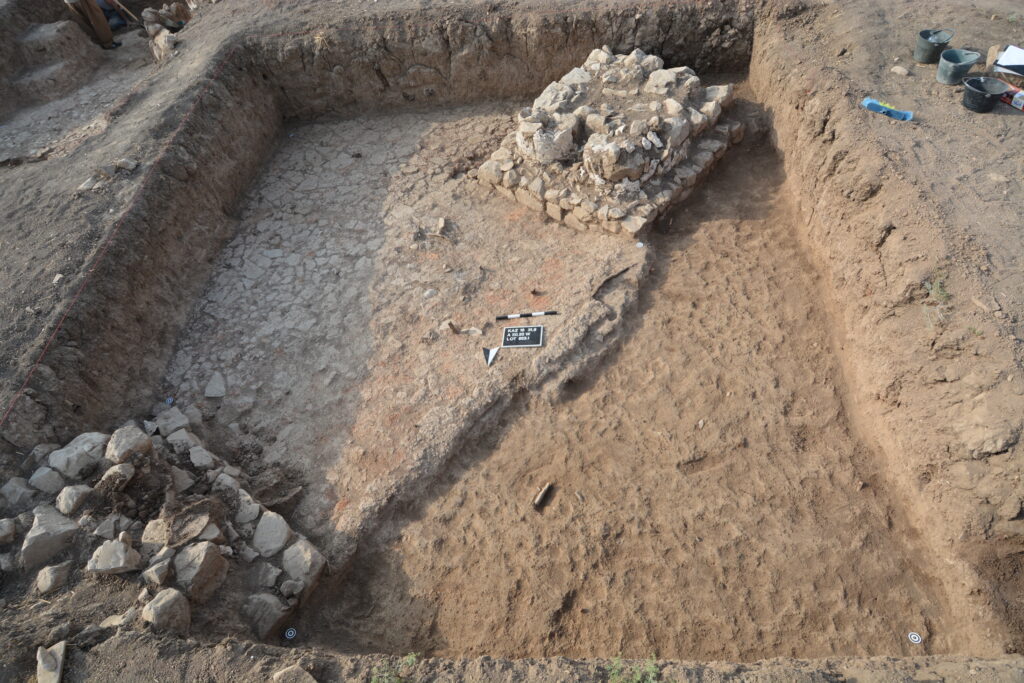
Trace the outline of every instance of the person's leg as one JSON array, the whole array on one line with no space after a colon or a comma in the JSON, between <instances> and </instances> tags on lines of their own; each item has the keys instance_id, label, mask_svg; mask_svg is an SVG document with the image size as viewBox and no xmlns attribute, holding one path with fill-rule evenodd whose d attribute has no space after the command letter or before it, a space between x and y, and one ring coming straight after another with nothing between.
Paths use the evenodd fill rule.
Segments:
<instances>
[{"instance_id":1,"label":"person's leg","mask_svg":"<svg viewBox=\"0 0 1024 683\"><path fill-rule=\"evenodd\" d=\"M104 15L111 29L114 30L126 26L127 22L121 14L119 9L107 0L96 0L96 3Z\"/></svg>"},{"instance_id":2,"label":"person's leg","mask_svg":"<svg viewBox=\"0 0 1024 683\"><path fill-rule=\"evenodd\" d=\"M116 47L110 27L103 13L93 0L74 0L74 2L67 2L68 6L86 22L90 27L100 45L106 49Z\"/></svg>"}]
</instances>

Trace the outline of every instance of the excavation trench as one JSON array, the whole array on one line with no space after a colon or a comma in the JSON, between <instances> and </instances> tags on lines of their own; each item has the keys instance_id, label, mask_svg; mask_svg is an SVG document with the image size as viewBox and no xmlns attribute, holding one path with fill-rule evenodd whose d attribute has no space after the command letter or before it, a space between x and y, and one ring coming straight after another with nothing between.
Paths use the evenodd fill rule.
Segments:
<instances>
[{"instance_id":1,"label":"excavation trench","mask_svg":"<svg viewBox=\"0 0 1024 683\"><path fill-rule=\"evenodd\" d=\"M322 591L318 609L308 610L299 629L319 646L353 652L420 652L440 656L612 656L743 661L782 656L913 654L904 630L928 631L933 651L957 651L956 630L939 577L929 575L916 539L890 499L871 452L850 432L815 278L791 231L795 219L776 154L763 146L743 149L653 239L653 274L643 288L638 307L624 318L625 339L601 365L573 379L557 401L522 397L494 430L458 453L441 477L367 539L350 572ZM556 487L543 511L533 509L533 496L548 481Z\"/></svg>"},{"instance_id":2,"label":"excavation trench","mask_svg":"<svg viewBox=\"0 0 1024 683\"><path fill-rule=\"evenodd\" d=\"M483 189L469 176L512 126L511 112L603 43L622 53L636 46L707 74L734 72L749 60L754 29L751 9L681 6L649 12L374 19L296 37L248 38L214 53L208 79L155 132L174 137L153 170L163 189L133 202L90 286L62 329L26 404L40 409L59 438L142 414L155 397L202 403L205 384L215 371L226 376L229 396L209 409L221 447L260 467L285 467L306 486L295 523L331 551L337 568L298 623L304 642L343 652L605 656L617 655L701 659L991 652L957 614L966 598L915 531L886 452L858 437L819 273L807 258L795 202L808 178L785 174L779 155L766 142L748 142L640 248L619 236L574 233ZM494 313L557 308L544 350L509 352L489 371L479 350L495 341ZM547 480L556 484L550 504L538 513L529 503ZM761 81L745 91L747 101L771 94ZM453 335L445 320L483 334ZM909 630L925 635L923 650L906 639ZM32 434L33 409L17 415ZM146 355L134 347L141 334L150 341Z\"/></svg>"}]
</instances>

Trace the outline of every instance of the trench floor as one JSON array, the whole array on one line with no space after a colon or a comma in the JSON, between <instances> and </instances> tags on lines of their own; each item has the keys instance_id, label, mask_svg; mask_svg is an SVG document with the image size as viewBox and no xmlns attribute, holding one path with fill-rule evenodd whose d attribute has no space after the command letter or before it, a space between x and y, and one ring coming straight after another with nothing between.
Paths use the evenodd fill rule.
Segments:
<instances>
[{"instance_id":1,"label":"trench floor","mask_svg":"<svg viewBox=\"0 0 1024 683\"><path fill-rule=\"evenodd\" d=\"M481 347L500 345L499 312L548 309L577 310L606 278L643 260L643 253L629 241L610 235L593 235L584 240L493 192L487 193L465 173L491 154L513 123L514 102L479 106L369 114L349 119L299 123L285 129L263 169L239 207L237 232L217 257L212 275L182 331L165 379L165 394L185 403L202 403L207 384L216 371L226 378L227 396L215 404L214 422L257 440L262 451L256 464L295 470L306 486L298 515L309 534L333 532L341 512L357 514L367 497L407 471L417 450L442 441L463 423L483 389L514 382L538 355L508 353L491 369L483 364ZM546 322L551 339L546 352L568 343L558 332L568 315ZM455 335L447 321L472 333Z\"/></svg>"},{"instance_id":2,"label":"trench floor","mask_svg":"<svg viewBox=\"0 0 1024 683\"><path fill-rule=\"evenodd\" d=\"M885 655L955 652L942 590L880 480L874 456L850 431L815 277L796 243L779 160L765 148L740 147L652 240L656 258L637 310L625 320L627 339L595 371L575 381L559 401L522 398L494 432L461 453L422 498L395 511L361 545L351 573L326 583L298 625L304 641L337 651L507 656L611 656L746 660L778 656ZM576 233L541 221L499 195L486 195L462 173L480 162L511 125L509 105L362 116L290 126L240 208L238 232L218 257L213 276L181 335L166 386L180 401L199 401L212 373L223 372L229 391L215 419L266 444L262 462L296 468L307 483L302 522L329 546L330 520L404 467L400 457L435 412L456 415L483 381L514 381L532 356L508 352L493 369L481 368L480 346L495 345L501 330L491 322L495 310L570 309L585 302L608 275L636 263L637 248L620 237ZM537 513L530 500L545 481L556 487L548 505ZM479 325L481 336L452 335L444 320L455 317L460 326ZM555 344L564 316L546 322ZM908 643L910 630L926 636L924 647ZM446 238L429 238L443 216Z\"/></svg>"},{"instance_id":3,"label":"trench floor","mask_svg":"<svg viewBox=\"0 0 1024 683\"><path fill-rule=\"evenodd\" d=\"M782 656L895 655L956 651L941 590L879 479L873 454L850 432L816 279L796 243L779 160L767 149L740 148L713 175L708 184L653 239L658 259L625 343L592 375L578 379L559 403L526 398L483 442L461 454L429 494L383 526L358 554L351 574L325 589L299 629L323 647L354 652L426 653L441 656L610 656L745 660ZM555 491L542 512L532 509L533 495L547 481ZM925 646L908 643L910 630L926 636Z\"/></svg>"}]
</instances>

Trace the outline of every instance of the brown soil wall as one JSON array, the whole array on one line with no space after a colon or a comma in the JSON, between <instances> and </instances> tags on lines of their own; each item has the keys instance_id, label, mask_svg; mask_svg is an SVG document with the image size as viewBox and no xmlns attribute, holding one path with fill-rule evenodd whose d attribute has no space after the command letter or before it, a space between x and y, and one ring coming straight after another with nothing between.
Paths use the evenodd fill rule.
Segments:
<instances>
[{"instance_id":1,"label":"brown soil wall","mask_svg":"<svg viewBox=\"0 0 1024 683\"><path fill-rule=\"evenodd\" d=\"M937 422L953 416L953 403L936 405L928 392L911 390L923 383L920 342L898 316L921 302L923 280L944 257L941 236L925 229L942 221L928 211L926 199L888 167L883 151L866 143L842 78L825 67L801 63L798 48L785 45L786 22L802 22L801 12L765 13L754 37L754 3L695 2L639 12L634 8L585 13L492 14L484 12L354 20L297 35L287 35L226 42L215 52L205 75L184 96L155 114L151 135L167 141L121 219L80 300L75 304L17 411L17 446L29 446L47 436L63 441L81 430L104 428L147 409L192 299L204 285L211 260L232 230L231 211L269 149L284 117L306 118L372 107L422 106L531 95L603 42L620 51L636 47L662 54L670 64L689 63L703 71L734 71L752 59L750 82L773 116L774 135L805 220L800 233L830 285L822 294L832 307L836 347L849 379L848 411L858 419L861 438L878 449L892 489L905 497L907 515L935 552L936 563L951 563L967 621L996 625L990 613L1009 613L1020 591L1001 596L975 574L995 580L1018 575L1020 537L1005 533L997 544L981 544L991 528L978 521L1014 492L999 489L986 496L955 485L967 477L964 432L936 430ZM1016 649L1020 634L994 627L977 633L968 650L984 654ZM38 355L43 341L26 351L18 380ZM893 257L893 250L915 251L914 258Z\"/></svg>"},{"instance_id":2,"label":"brown soil wall","mask_svg":"<svg viewBox=\"0 0 1024 683\"><path fill-rule=\"evenodd\" d=\"M635 48L660 55L671 65L688 64L702 73L745 71L749 58L753 31L753 1L729 2L701 0L649 8L625 7L576 13L563 10L513 14L470 11L440 17L432 12L348 22L294 36L280 36L255 41L259 63L277 84L282 108L287 117L312 118L328 113L344 113L357 109L476 102L533 96L584 59L595 46L608 45L616 52L627 52Z\"/></svg>"},{"instance_id":3,"label":"brown soil wall","mask_svg":"<svg viewBox=\"0 0 1024 683\"><path fill-rule=\"evenodd\" d=\"M318 30L225 41L209 62L208 70L185 96L162 112L152 136L166 141L122 218L86 286L6 426L5 437L22 449L49 438L65 441L84 429L106 428L149 407L189 305L209 275L209 263L231 231L230 213L269 149L284 118L307 118L371 108L455 104L531 95L583 58L593 45L608 44L621 52L637 47L665 55L668 62L692 64L706 71L735 71L747 63L753 32L752 2L727 3L715 0L688 3L646 11L622 8L591 13L537 12L517 16L476 11L441 17L434 13L352 20ZM16 381L25 376L45 341L25 351Z\"/></svg>"},{"instance_id":4,"label":"brown soil wall","mask_svg":"<svg viewBox=\"0 0 1024 683\"><path fill-rule=\"evenodd\" d=\"M927 193L901 174L869 130L872 116L856 108L855 86L839 70L812 62L798 41L791 39L814 12L766 13L758 24L751 61L750 84L771 117L773 142L783 154L789 189L802 216L796 233L827 284L820 294L832 313L833 343L846 380L845 406L859 438L874 450L886 486L901 503L913 536L921 536L951 584L949 592L967 621L980 625L967 636L972 642L964 651L988 653L1021 651L1019 609L1022 587L1011 578L1021 572L1021 535L996 512L1013 503L1016 466L1008 456L971 450L977 423L963 416L973 405L964 394L940 391L944 367L959 355L960 342L948 342L956 327L956 311L931 308L925 283L945 277L960 291L978 288L948 265L950 244L943 218L934 211ZM1014 368L1013 352L1006 343L996 345L989 361L1002 368ZM1007 398L994 389L978 397L998 405Z\"/></svg>"},{"instance_id":5,"label":"brown soil wall","mask_svg":"<svg viewBox=\"0 0 1024 683\"><path fill-rule=\"evenodd\" d=\"M41 93L38 86L32 88L21 87L17 82L17 78L40 58L33 53L35 47L22 44L21 39L33 26L72 19L71 11L62 3L38 3L21 0L6 0L0 3L0 23L5 39L0 41L0 118L30 102L44 101L60 94L69 87L77 85L73 82L54 82L54 86ZM79 42L64 55L52 52L43 57L54 61L63 56L77 63L71 69L83 74L94 66L90 53L91 49L100 50L82 31Z\"/></svg>"},{"instance_id":6,"label":"brown soil wall","mask_svg":"<svg viewBox=\"0 0 1024 683\"><path fill-rule=\"evenodd\" d=\"M209 73L195 84L188 97L161 114L153 134L166 142L137 190L94 257L94 267L77 303L71 308L42 365L33 374L28 393L15 407L13 426L24 445L30 445L35 426L47 430L34 438L48 437L63 441L87 428L108 428L131 414L145 411L166 365L178 331L191 304L204 285L210 261L233 231L232 208L263 160L281 123L281 115L268 84L249 68L238 52L225 50L212 61Z\"/></svg>"}]
</instances>

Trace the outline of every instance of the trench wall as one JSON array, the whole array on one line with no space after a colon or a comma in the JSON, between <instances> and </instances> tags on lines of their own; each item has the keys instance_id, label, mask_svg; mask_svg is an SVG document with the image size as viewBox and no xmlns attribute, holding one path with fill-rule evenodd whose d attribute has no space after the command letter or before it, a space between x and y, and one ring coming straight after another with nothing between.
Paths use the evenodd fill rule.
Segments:
<instances>
[{"instance_id":1,"label":"trench wall","mask_svg":"<svg viewBox=\"0 0 1024 683\"><path fill-rule=\"evenodd\" d=\"M90 285L68 315L15 413L17 445L27 447L49 438L63 442L82 430L109 429L128 416L146 412L192 302L207 281L211 261L234 229L231 212L258 169L284 119L346 114L373 108L420 107L532 96L603 43L620 53L636 47L662 56L670 66L688 64L702 73L741 71L754 56L751 83L772 114L776 138L806 221L799 231L836 293L850 282L881 277L877 291L903 290L914 285L915 273L879 275L875 245L886 242L886 208L916 197L915 191L887 173L883 159L851 154L863 136L836 134L852 114L816 94L849 86L822 66L795 69L788 53L769 37L787 17L764 14L755 34L759 3L697 0L652 8L619 8L588 12L491 13L486 11L351 19L277 35L233 36L218 46L203 76L165 109L147 133L166 142L96 262ZM895 437L901 413L887 415L885 383L868 369L872 359L888 358L868 314L886 302L832 297L833 311L849 348L838 355L859 383L852 413L885 428L861 434L884 454L896 490L906 495L914 526L923 530L940 561L952 564L959 584L952 592L973 596L962 604L967 622L995 623L986 617L998 608L953 544L961 525L927 525L927 517L971 506L971 500L954 494L941 500L917 484L930 465L925 454L909 445L928 424ZM1000 651L1011 637L999 629L978 633L969 649L979 653ZM27 349L21 367L26 371L42 348Z\"/></svg>"},{"instance_id":2,"label":"trench wall","mask_svg":"<svg viewBox=\"0 0 1024 683\"><path fill-rule=\"evenodd\" d=\"M100 60L100 48L78 27L67 27L64 40L56 40L46 44L45 54L39 55L40 44L27 44L24 40L29 31L43 24L72 20L72 13L64 3L41 3L28 0L0 0L0 119L22 106L55 98L76 87L81 76L90 72ZM19 79L27 69L41 66L40 59L52 64L62 60L66 61L59 73L50 74L45 89L38 83L20 83Z\"/></svg>"},{"instance_id":3,"label":"trench wall","mask_svg":"<svg viewBox=\"0 0 1024 683\"><path fill-rule=\"evenodd\" d=\"M503 99L534 97L548 84L585 60L592 48L607 44L617 53L639 48L662 57L668 66L690 65L700 73L745 71L749 61L754 25L754 1L698 0L651 8L623 7L594 12L538 11L516 15L469 11L442 18L426 13L351 22L294 36L253 40L262 71L277 83L282 110L287 117L312 118L330 113L341 114L360 109L455 103L464 104Z\"/></svg>"},{"instance_id":4,"label":"trench wall","mask_svg":"<svg viewBox=\"0 0 1024 683\"><path fill-rule=\"evenodd\" d=\"M668 65L689 64L704 72L742 70L748 61L754 28L752 2L697 1L652 9L620 8L581 13L543 11L517 15L480 11L441 16L429 12L346 20L331 26L272 35L241 35L221 44L199 81L164 111L152 136L167 140L97 263L89 284L63 324L6 425L5 437L21 449L46 440L66 441L83 430L106 429L149 408L192 300L199 294L211 270L211 262L233 230L232 211L273 144L282 121L397 107L424 107L530 97L585 58L594 45L607 44L619 52L637 47L664 56ZM41 349L28 349L21 365L28 370Z\"/></svg>"},{"instance_id":5,"label":"trench wall","mask_svg":"<svg viewBox=\"0 0 1024 683\"><path fill-rule=\"evenodd\" d=\"M268 151L281 122L281 114L268 84L247 67L245 56L238 50L222 49L205 74L182 97L154 119L153 137L167 141L158 156L146 167L145 176L132 199L110 226L107 237L93 258L88 280L49 346L42 365L34 369L27 392L16 405L4 436L22 447L47 439L64 442L83 430L108 429L130 415L146 411L164 371L179 329L210 270L210 261L234 230L231 211ZM30 357L38 356L39 348L33 348Z\"/></svg>"},{"instance_id":6,"label":"trench wall","mask_svg":"<svg viewBox=\"0 0 1024 683\"><path fill-rule=\"evenodd\" d=\"M943 395L929 387L944 360L934 349L936 335L923 315L924 282L942 268L948 251L943 218L931 208L928 193L895 167L871 132L872 120L856 107L858 86L836 68L812 59L792 41L787 41L788 22L803 22L809 17L769 12L758 22L748 81L769 114L773 142L783 155L789 190L804 220L795 227L798 237L827 284L821 293L834 325L833 344L845 378L844 404L859 439L873 449L885 484L902 503L897 521L911 540L921 539L934 560L934 570L949 587L953 610L964 614L966 651L992 654L1021 651L1020 585L1011 577L1024 567L1020 528L997 518L1013 499L1021 465L1003 466L1002 456L973 452L960 422L966 409L960 397ZM999 361L1007 369L1015 366L1011 352Z\"/></svg>"}]
</instances>

